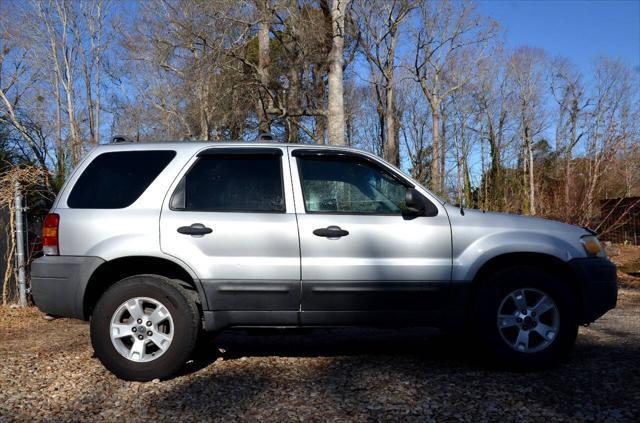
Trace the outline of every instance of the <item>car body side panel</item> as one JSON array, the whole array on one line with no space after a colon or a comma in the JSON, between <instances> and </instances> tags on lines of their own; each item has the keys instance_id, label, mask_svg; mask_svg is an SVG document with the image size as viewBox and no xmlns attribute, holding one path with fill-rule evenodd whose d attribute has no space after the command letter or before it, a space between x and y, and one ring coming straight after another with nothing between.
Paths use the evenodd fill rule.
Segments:
<instances>
[{"instance_id":1,"label":"car body side panel","mask_svg":"<svg viewBox=\"0 0 640 423\"><path fill-rule=\"evenodd\" d=\"M158 256L162 254L159 247L158 228L159 210L147 209L108 210L102 209L98 210L72 209L55 209L60 216L60 247L61 255L67 255L78 256L82 255L100 257L108 261L120 257L144 255Z\"/></svg>"},{"instance_id":2,"label":"car body side panel","mask_svg":"<svg viewBox=\"0 0 640 423\"><path fill-rule=\"evenodd\" d=\"M344 324L351 318L363 321L374 319L376 314L387 315L389 310L420 311L424 312L445 306L451 274L451 232L447 214L439 203L434 203L439 213L435 216L410 217L395 215L322 213L306 213L296 158L290 156L301 247L302 285L301 322L311 324L325 324L335 319L336 324ZM350 233L346 236L336 239L314 236L314 230L336 225ZM374 158L370 158L397 175L397 170ZM290 148L290 154L296 149Z\"/></svg>"},{"instance_id":3,"label":"car body side panel","mask_svg":"<svg viewBox=\"0 0 640 423\"><path fill-rule=\"evenodd\" d=\"M186 166L177 175L168 190L163 206L160 224L161 246L163 252L179 258L195 269L204 289L210 309L216 311L298 311L300 294L300 258L298 234L286 149L282 147L283 153L281 157L284 193L286 209L283 213L193 211L173 210L169 206L171 195L180 181L198 157L190 158ZM198 223L212 229L212 233L202 236L191 236L178 233L177 228L194 224ZM210 149L219 148L215 145L208 145ZM276 149L281 147L271 146Z\"/></svg>"},{"instance_id":4,"label":"car body side panel","mask_svg":"<svg viewBox=\"0 0 640 423\"><path fill-rule=\"evenodd\" d=\"M456 207L447 206L452 226L453 252L453 260L452 279L453 283L465 283L473 280L479 269L492 258L505 254L514 253L537 253L552 256L564 262L576 258L585 257L585 251L579 247L579 239L586 233L582 228L543 219L498 213L485 213L475 210L465 210L463 216Z\"/></svg>"},{"instance_id":5,"label":"car body side panel","mask_svg":"<svg viewBox=\"0 0 640 423\"><path fill-rule=\"evenodd\" d=\"M52 211L60 215L59 238L60 256L81 256L98 257L107 262L120 258L141 256L161 258L177 264L193 278L199 293L204 293L194 269L180 259L162 252L160 248L159 229L160 209L167 190L178 172L201 146L189 146L185 148L168 144L157 144L150 148L144 144L134 145L115 145L103 146L90 152L74 171L57 198ZM67 200L75 183L85 169L97 155L110 151L132 151L149 149L177 151L176 155L173 159L136 201L130 207L123 209L83 209L67 207Z\"/></svg>"}]
</instances>

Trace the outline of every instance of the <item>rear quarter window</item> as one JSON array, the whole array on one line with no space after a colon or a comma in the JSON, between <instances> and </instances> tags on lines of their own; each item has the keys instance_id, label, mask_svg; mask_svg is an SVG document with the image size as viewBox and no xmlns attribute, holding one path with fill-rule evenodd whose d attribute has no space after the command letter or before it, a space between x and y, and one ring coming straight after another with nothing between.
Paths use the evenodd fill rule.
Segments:
<instances>
[{"instance_id":1,"label":"rear quarter window","mask_svg":"<svg viewBox=\"0 0 640 423\"><path fill-rule=\"evenodd\" d=\"M113 209L126 208L135 202L176 155L176 151L162 150L152 150L148 151L127 151L103 153L96 157L86 168L75 184L67 200L68 207L73 208L102 209Z\"/></svg>"}]
</instances>

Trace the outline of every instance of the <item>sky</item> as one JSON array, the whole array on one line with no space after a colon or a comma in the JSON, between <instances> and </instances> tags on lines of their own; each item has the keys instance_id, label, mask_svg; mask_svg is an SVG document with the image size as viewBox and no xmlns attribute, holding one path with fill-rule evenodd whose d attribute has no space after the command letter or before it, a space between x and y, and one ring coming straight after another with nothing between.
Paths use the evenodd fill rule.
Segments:
<instances>
[{"instance_id":1,"label":"sky","mask_svg":"<svg viewBox=\"0 0 640 423\"><path fill-rule=\"evenodd\" d=\"M501 27L506 33L506 43L508 47L517 47L527 45L544 49L553 56L557 55L567 57L581 69L587 72L595 58L601 55L624 60L640 72L640 0L479 0L477 2L479 12L498 21Z\"/></svg>"}]
</instances>

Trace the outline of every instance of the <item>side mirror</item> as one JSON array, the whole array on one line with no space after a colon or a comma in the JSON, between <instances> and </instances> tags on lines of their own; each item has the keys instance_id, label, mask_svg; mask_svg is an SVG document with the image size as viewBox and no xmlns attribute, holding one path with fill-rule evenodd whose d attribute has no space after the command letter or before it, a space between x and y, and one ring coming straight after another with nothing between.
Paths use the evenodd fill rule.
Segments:
<instances>
[{"instance_id":1,"label":"side mirror","mask_svg":"<svg viewBox=\"0 0 640 423\"><path fill-rule=\"evenodd\" d=\"M409 213L417 215L424 215L425 213L426 206L424 197L416 190L414 188L410 188L406 190L405 198L405 202Z\"/></svg>"}]
</instances>

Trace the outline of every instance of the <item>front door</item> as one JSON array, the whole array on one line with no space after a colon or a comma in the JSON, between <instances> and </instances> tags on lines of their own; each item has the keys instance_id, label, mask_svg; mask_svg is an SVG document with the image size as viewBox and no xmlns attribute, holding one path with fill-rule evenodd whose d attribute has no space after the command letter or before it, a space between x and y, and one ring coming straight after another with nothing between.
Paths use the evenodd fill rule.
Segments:
<instances>
[{"instance_id":1,"label":"front door","mask_svg":"<svg viewBox=\"0 0 640 423\"><path fill-rule=\"evenodd\" d=\"M435 216L410 216L404 203L406 190L414 185L394 170L370 156L344 150L302 149L291 149L292 174L294 180L301 250L302 284L302 324L345 324L369 322L373 320L398 324L403 317L414 319L422 313L434 312L446 303L451 271L451 235L448 217L440 204L433 204L438 211Z\"/></svg>"},{"instance_id":2,"label":"front door","mask_svg":"<svg viewBox=\"0 0 640 423\"><path fill-rule=\"evenodd\" d=\"M200 153L192 161L177 182L172 194L166 201L161 216L161 247L163 251L184 261L198 274L206 294L209 310L230 312L222 317L238 323L255 324L268 323L270 315L281 324L296 324L300 293L300 263L298 233L290 183L288 163L283 154L284 148L243 148L214 147ZM284 313L264 315L266 311Z\"/></svg>"}]
</instances>

